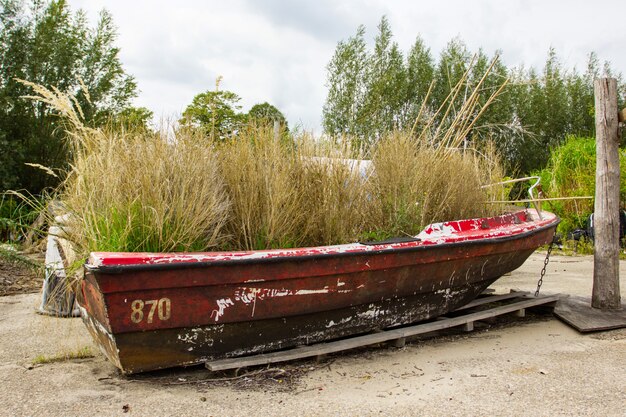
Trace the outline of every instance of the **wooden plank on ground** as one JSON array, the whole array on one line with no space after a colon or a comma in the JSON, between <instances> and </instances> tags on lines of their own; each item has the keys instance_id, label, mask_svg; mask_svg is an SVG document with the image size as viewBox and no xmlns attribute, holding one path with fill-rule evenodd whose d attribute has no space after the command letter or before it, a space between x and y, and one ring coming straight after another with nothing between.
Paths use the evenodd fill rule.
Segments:
<instances>
[{"instance_id":1,"label":"wooden plank on ground","mask_svg":"<svg viewBox=\"0 0 626 417\"><path fill-rule=\"evenodd\" d=\"M524 296L530 293L523 291L515 291L510 293L498 295L489 296L475 299L469 303L453 311L460 311L475 307L477 306L495 302L507 300Z\"/></svg>"},{"instance_id":2,"label":"wooden plank on ground","mask_svg":"<svg viewBox=\"0 0 626 417\"><path fill-rule=\"evenodd\" d=\"M626 305L622 304L622 310L602 310L591 307L591 302L589 298L573 297L560 299L554 310L554 315L566 323L583 333L588 332L608 330L620 328L626 328Z\"/></svg>"},{"instance_id":3,"label":"wooden plank on ground","mask_svg":"<svg viewBox=\"0 0 626 417\"><path fill-rule=\"evenodd\" d=\"M245 357L231 358L206 362L206 367L212 371L224 370L282 362L305 358L342 351L408 337L463 325L472 322L513 312L522 309L558 301L560 295L548 295L516 302L486 310L457 317L441 320L359 336L352 337L347 339L312 345L281 351Z\"/></svg>"}]
</instances>

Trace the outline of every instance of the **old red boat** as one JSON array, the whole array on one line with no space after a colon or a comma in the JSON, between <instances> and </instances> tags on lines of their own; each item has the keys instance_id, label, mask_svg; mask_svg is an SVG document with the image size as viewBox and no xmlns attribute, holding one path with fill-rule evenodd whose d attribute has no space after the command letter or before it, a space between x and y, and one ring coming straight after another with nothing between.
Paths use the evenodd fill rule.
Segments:
<instances>
[{"instance_id":1,"label":"old red boat","mask_svg":"<svg viewBox=\"0 0 626 417\"><path fill-rule=\"evenodd\" d=\"M500 216L432 224L414 238L331 246L263 251L184 253L92 253L85 267L85 275L77 295L82 316L90 332L110 360L125 374L198 363L215 359L247 355L349 336L429 319L455 309L472 300L503 274L519 267L536 248L551 241L559 219L552 213L525 210Z\"/></svg>"}]
</instances>

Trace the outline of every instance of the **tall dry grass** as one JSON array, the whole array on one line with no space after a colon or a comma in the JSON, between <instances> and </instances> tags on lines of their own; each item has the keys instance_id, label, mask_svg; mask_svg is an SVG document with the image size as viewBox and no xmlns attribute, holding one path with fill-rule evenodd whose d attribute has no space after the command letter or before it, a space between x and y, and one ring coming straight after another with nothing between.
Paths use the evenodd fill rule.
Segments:
<instances>
[{"instance_id":1,"label":"tall dry grass","mask_svg":"<svg viewBox=\"0 0 626 417\"><path fill-rule=\"evenodd\" d=\"M306 234L304 241L307 245L326 245L349 242L358 240L363 233L369 229L369 220L373 201L366 186L368 179L372 175L371 164L362 163L362 153L348 140L315 139L310 136L305 136L299 140L300 161L304 164L304 171L302 193L305 198L306 223L303 229Z\"/></svg>"},{"instance_id":2,"label":"tall dry grass","mask_svg":"<svg viewBox=\"0 0 626 417\"><path fill-rule=\"evenodd\" d=\"M433 85L430 88L413 126L409 132L393 132L379 139L371 150L374 172L369 183L370 193L378 203L373 205L371 224L384 235L415 235L428 224L434 222L487 215L502 210L502 205L488 204L495 200L503 200L504 186L481 187L501 181L505 172L492 144L488 141L481 145L479 149L468 145L468 139L473 129L477 127L480 117L502 92L509 80L504 80L499 88L489 93L485 100L481 100L485 90L484 83L496 62L495 58L479 81L471 86L468 80L474 63L474 59L466 71L441 105L433 111L425 108ZM462 94L465 98L460 106L456 108L457 98Z\"/></svg>"},{"instance_id":3,"label":"tall dry grass","mask_svg":"<svg viewBox=\"0 0 626 417\"><path fill-rule=\"evenodd\" d=\"M71 215L69 226L71 241L80 241L85 251L186 251L216 248L224 241L223 229L229 206L228 198L217 166L215 153L202 136L186 132L178 136L171 142L161 135L120 135L113 132L105 133L78 157L59 197Z\"/></svg>"},{"instance_id":4,"label":"tall dry grass","mask_svg":"<svg viewBox=\"0 0 626 417\"><path fill-rule=\"evenodd\" d=\"M373 198L371 228L381 231L383 236L399 236L416 235L429 223L455 219L468 218L487 215L499 210L497 206L485 203L499 197L499 187L480 188L484 185L499 181L504 174L491 146L479 153L472 149L448 151L444 157L438 149L427 143L418 141L413 137L401 132L394 132L378 142L372 151L373 173L368 183L369 192Z\"/></svg>"},{"instance_id":5,"label":"tall dry grass","mask_svg":"<svg viewBox=\"0 0 626 417\"><path fill-rule=\"evenodd\" d=\"M31 98L48 103L62 115L67 123L67 138L72 157L70 169L56 195L68 213L64 227L65 237L73 243L79 255L83 258L91 251L183 251L216 248L226 240L223 231L229 209L229 202L218 166L214 149L201 135L190 131L182 131L173 139L164 133L150 134L108 129L92 129L85 125L78 105L72 97L55 89L50 90L35 84L27 83L35 93Z\"/></svg>"},{"instance_id":6,"label":"tall dry grass","mask_svg":"<svg viewBox=\"0 0 626 417\"><path fill-rule=\"evenodd\" d=\"M229 236L228 247L234 249L260 249L298 245L300 241L300 230L305 214L302 210L303 200L299 187L302 174L297 156L289 146L279 140L275 140L273 131L265 127L250 127L240 133L237 138L228 139L218 146L218 156L220 168L231 203L225 230Z\"/></svg>"},{"instance_id":7,"label":"tall dry grass","mask_svg":"<svg viewBox=\"0 0 626 417\"><path fill-rule=\"evenodd\" d=\"M57 194L68 213L67 238L72 241L81 257L92 251L190 251L216 249L244 250L337 244L363 239L418 234L423 227L432 222L479 216L498 211L500 207L486 203L491 200L502 200L502 187L480 187L502 180L503 171L492 145L476 149L468 146L467 139L481 115L502 89L481 100L484 78L469 89L467 79L471 67L442 105L433 111L423 108L412 130L403 132L393 132L379 140L368 150L369 166L358 165L364 154L348 139L314 138L308 134L288 135L264 126L248 126L230 138L215 143L195 130L179 129L173 137L163 133L123 131L119 128L92 129L84 125L80 109L72 96L29 83L35 93L31 98L48 103L67 121L68 143L72 156L71 167ZM454 104L461 93L467 98L458 109Z\"/></svg>"},{"instance_id":8,"label":"tall dry grass","mask_svg":"<svg viewBox=\"0 0 626 417\"><path fill-rule=\"evenodd\" d=\"M487 215L499 211L500 207L486 202L502 199L501 187L480 188L501 180L503 173L493 146L484 146L480 151L472 148L449 150L444 155L430 143L418 140L406 132L395 132L381 139L371 150L372 159L370 165L360 163L361 154L354 151L352 141L316 139L304 134L294 142L278 141L271 129L254 127L248 129L218 147L218 154L231 205L226 229L230 238L227 249L259 249L336 244L365 239L415 235L431 222Z\"/></svg>"},{"instance_id":9,"label":"tall dry grass","mask_svg":"<svg viewBox=\"0 0 626 417\"><path fill-rule=\"evenodd\" d=\"M277 140L272 128L252 126L238 133L237 137L221 143L218 148L219 159L228 194L232 204L226 229L230 238L228 247L238 249L260 249L331 244L353 240L357 237L362 227L367 204L363 180L347 159L351 155L350 143L344 143L316 140L305 133L294 141Z\"/></svg>"}]
</instances>

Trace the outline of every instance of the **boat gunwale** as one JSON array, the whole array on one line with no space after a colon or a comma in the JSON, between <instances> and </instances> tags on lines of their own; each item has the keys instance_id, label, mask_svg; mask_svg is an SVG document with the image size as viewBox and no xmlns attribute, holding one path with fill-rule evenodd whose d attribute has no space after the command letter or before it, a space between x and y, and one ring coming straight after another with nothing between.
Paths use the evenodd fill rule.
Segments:
<instances>
[{"instance_id":1,"label":"boat gunwale","mask_svg":"<svg viewBox=\"0 0 626 417\"><path fill-rule=\"evenodd\" d=\"M550 228L555 228L562 221L555 214L553 219L548 223L519 233L481 238L429 244L425 245L418 241L411 245L404 244L400 247L388 247L381 249L366 249L366 245L363 245L366 250L360 251L336 252L327 253L319 252L302 255L247 258L233 258L225 260L195 261L149 263L135 264L109 265L92 265L87 263L83 266L87 272L105 274L121 274L126 272L189 269L217 266L257 264L289 262L296 262L306 260L324 259L391 254L423 251L462 246L468 246L522 239Z\"/></svg>"}]
</instances>

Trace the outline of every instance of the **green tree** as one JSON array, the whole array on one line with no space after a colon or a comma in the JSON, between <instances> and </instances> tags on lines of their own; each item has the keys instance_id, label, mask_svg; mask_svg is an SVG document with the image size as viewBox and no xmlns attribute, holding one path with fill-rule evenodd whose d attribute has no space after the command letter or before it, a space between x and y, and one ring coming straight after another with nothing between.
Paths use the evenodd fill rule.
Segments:
<instances>
[{"instance_id":1,"label":"green tree","mask_svg":"<svg viewBox=\"0 0 626 417\"><path fill-rule=\"evenodd\" d=\"M467 67L470 60L470 55L465 44L458 38L454 38L447 44L445 49L441 52L435 73L436 83L433 93L433 99L436 104L440 104L444 102L451 92L453 88L457 85L467 71ZM458 104L457 109L465 97L462 91L456 98L454 102Z\"/></svg>"},{"instance_id":2,"label":"green tree","mask_svg":"<svg viewBox=\"0 0 626 417\"><path fill-rule=\"evenodd\" d=\"M435 120L435 124L445 125L482 79L493 60L481 49L473 55L459 38L451 39L435 62L419 35L403 62L403 55L394 41L388 20L383 16L379 25L373 48L368 49L364 39L365 29L360 25L355 36L338 43L335 53L328 66L327 86L329 90L323 112L324 130L329 135L351 134L369 144L391 129L406 129L412 127L432 81L434 86L424 110L423 119L432 116L467 72L468 77L456 94L452 107L445 120ZM479 90L478 108L509 78L510 83L482 115L467 139L475 143L486 138L492 139L505 160L510 175L526 174L544 167L548 160L551 150L563 143L567 135L592 136L595 130L593 82L600 76L614 76L618 81L618 104L622 109L626 102L626 85L621 74L614 74L608 62L601 67L595 54L590 54L586 71L583 75L563 67L554 48L550 48L543 69L508 68L497 59Z\"/></svg>"},{"instance_id":3,"label":"green tree","mask_svg":"<svg viewBox=\"0 0 626 417\"><path fill-rule=\"evenodd\" d=\"M287 130L288 126L287 121L281 111L274 106L266 102L262 103L256 104L250 109L247 115L247 120L250 122L260 124L273 124L276 120L280 125L281 127Z\"/></svg>"},{"instance_id":4,"label":"green tree","mask_svg":"<svg viewBox=\"0 0 626 417\"><path fill-rule=\"evenodd\" d=\"M541 77L533 67L528 71L525 81L528 87L525 93L528 97L516 106L517 114L525 132L516 145L515 164L519 172L526 173L542 168L547 163L551 150L560 145L571 131L568 127L570 123L568 115L568 96L562 68L554 49L550 48L548 52L548 56Z\"/></svg>"},{"instance_id":5,"label":"green tree","mask_svg":"<svg viewBox=\"0 0 626 417\"><path fill-rule=\"evenodd\" d=\"M565 140L567 133L568 119L567 104L568 100L566 88L560 61L559 61L554 48L549 48L548 57L544 70L544 93L545 101L543 111L544 118L543 125L543 130L539 132L543 137L544 144L551 149L561 145Z\"/></svg>"},{"instance_id":6,"label":"green tree","mask_svg":"<svg viewBox=\"0 0 626 417\"><path fill-rule=\"evenodd\" d=\"M594 135L594 103L593 80L589 83L586 82L585 77L580 75L575 70L566 76L565 83L567 102L567 123L568 121L567 131L575 134L579 136L590 137Z\"/></svg>"},{"instance_id":7,"label":"green tree","mask_svg":"<svg viewBox=\"0 0 626 417\"><path fill-rule=\"evenodd\" d=\"M84 97L84 91L81 90L79 96L80 104L86 117L95 119L97 123L101 123L121 112L133 112L133 109L126 110L130 102L137 94L136 82L125 74L118 57L120 49L115 46L116 35L116 29L111 15L104 9L100 14L100 18L95 30L87 31L84 35L87 41L84 46L82 54L83 62L77 72L87 88L89 97ZM153 116L147 108L134 108L136 114L141 113L146 120Z\"/></svg>"},{"instance_id":8,"label":"green tree","mask_svg":"<svg viewBox=\"0 0 626 417\"><path fill-rule=\"evenodd\" d=\"M34 103L21 98L30 93L29 89L17 80L22 79L76 94L77 100L84 112L87 123L96 124L121 111L136 94L136 85L132 77L126 74L119 59L119 49L114 46L116 35L111 16L105 11L101 12L99 21L95 28L90 28L83 12L72 13L64 0L43 1L9 0L0 0L0 189L26 189L33 193L38 193L45 187L55 185L59 180L24 164L35 163L55 169L65 169L68 158L62 123L45 103Z\"/></svg>"},{"instance_id":9,"label":"green tree","mask_svg":"<svg viewBox=\"0 0 626 417\"><path fill-rule=\"evenodd\" d=\"M113 116L111 122L114 127L120 127L126 130L139 131L150 131L149 123L153 117L153 112L144 107L127 107L117 114Z\"/></svg>"},{"instance_id":10,"label":"green tree","mask_svg":"<svg viewBox=\"0 0 626 417\"><path fill-rule=\"evenodd\" d=\"M469 76L469 86L471 90L477 85L484 76L492 62L494 64L490 71L487 75L482 85L480 92L479 104L484 105L491 95L497 91L507 79L510 79L512 74L499 58L503 53L500 51L496 51L494 59L487 56L481 48L475 56L475 61ZM510 127L512 112L512 106L510 88L505 88L504 93L499 95L495 101L487 109L481 118L481 125L485 125L489 134L496 134L501 137L500 131L506 134Z\"/></svg>"},{"instance_id":11,"label":"green tree","mask_svg":"<svg viewBox=\"0 0 626 417\"><path fill-rule=\"evenodd\" d=\"M408 53L406 61L406 82L404 102L402 108L400 116L400 126L412 126L427 95L429 89L434 77L435 68L433 58L430 52L430 49L426 47L422 39L418 36L415 42ZM433 104L432 95L427 104L432 107Z\"/></svg>"},{"instance_id":12,"label":"green tree","mask_svg":"<svg viewBox=\"0 0 626 417\"><path fill-rule=\"evenodd\" d=\"M528 74L527 83L528 87L527 91L528 97L519 114L521 124L526 129L528 133L522 137L520 141L516 146L518 150L515 160L519 172L527 173L539 167L543 166L549 154L549 150L543 133L543 128L545 117L542 112L545 107L544 87L542 81L535 70L531 68Z\"/></svg>"},{"instance_id":13,"label":"green tree","mask_svg":"<svg viewBox=\"0 0 626 417\"><path fill-rule=\"evenodd\" d=\"M367 62L367 50L364 38L365 30L364 26L359 26L355 35L346 41L340 41L330 62L327 66L327 80L328 94L323 109L323 124L325 132L333 136L349 135L356 136L362 131L358 117L361 111L365 89L365 74Z\"/></svg>"},{"instance_id":14,"label":"green tree","mask_svg":"<svg viewBox=\"0 0 626 417\"><path fill-rule=\"evenodd\" d=\"M378 26L378 33L375 39L374 50L368 57L366 74L366 89L362 107L358 119L365 128L361 135L366 141L370 143L376 140L384 133L396 128L400 129L404 127L399 124L402 120L400 114L406 97L405 93L407 80L403 56L396 42L392 42L393 35L387 18L383 16Z\"/></svg>"},{"instance_id":15,"label":"green tree","mask_svg":"<svg viewBox=\"0 0 626 417\"><path fill-rule=\"evenodd\" d=\"M470 138L473 145L478 145L485 140L492 141L502 156L506 166L510 164L510 142L518 139L523 133L523 129L515 115L515 98L524 99L519 90L519 83L515 81L519 76L516 72L508 69L499 58L502 54L501 51L496 51L495 56L491 59L481 48L474 56L474 63L469 73L468 90L473 90L483 79L479 93L478 102L480 107L484 106L489 98L500 89L501 93L493 100L482 115ZM502 84L510 80L501 91ZM491 65L491 70L487 72Z\"/></svg>"},{"instance_id":16,"label":"green tree","mask_svg":"<svg viewBox=\"0 0 626 417\"><path fill-rule=\"evenodd\" d=\"M509 173L520 170L520 162L524 160L522 156L526 150L528 141L532 141L532 136L528 133L526 124L527 118L531 111L531 98L530 94L531 86L528 79L528 71L522 66L508 70L510 82L507 88L506 94L509 102L509 109L510 113L508 134L501 135L496 142L498 149L504 160Z\"/></svg>"},{"instance_id":17,"label":"green tree","mask_svg":"<svg viewBox=\"0 0 626 417\"><path fill-rule=\"evenodd\" d=\"M183 117L180 121L182 127L191 127L200 129L213 140L219 140L227 138L237 131L246 121L246 115L240 112L241 106L238 104L241 99L237 94L226 90L222 91L217 89L214 91L208 91L199 94L194 97L191 104L187 106L183 113Z\"/></svg>"}]
</instances>

